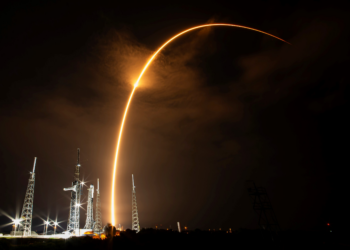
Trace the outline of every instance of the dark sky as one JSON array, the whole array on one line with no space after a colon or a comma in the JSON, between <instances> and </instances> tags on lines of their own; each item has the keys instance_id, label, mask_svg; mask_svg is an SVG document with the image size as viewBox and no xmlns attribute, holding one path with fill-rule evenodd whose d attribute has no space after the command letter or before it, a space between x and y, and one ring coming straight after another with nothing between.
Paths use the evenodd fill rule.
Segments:
<instances>
[{"instance_id":1,"label":"dark sky","mask_svg":"<svg viewBox=\"0 0 350 250\"><path fill-rule=\"evenodd\" d=\"M123 112L133 84L147 59L161 44L174 34L192 26L212 22L224 22L250 26L271 33L291 42L291 46L259 33L233 28L208 28L192 32L178 39L162 52L146 73L135 94L124 130L117 177L117 223L131 227L131 174L135 175L140 222L141 227L176 227L177 220L191 228L257 228L258 224L246 188L246 180L252 180L266 188L282 229L317 229L329 222L337 228L345 228L350 222L347 204L349 188L347 175L349 143L349 42L350 26L349 10L345 2L293 1L218 1L207 3L164 3L160 6L151 2L96 2L92 4L82 1L12 1L1 6L0 25L0 166L2 174L0 208L0 226L11 221L4 214L14 217L21 209L34 156L38 156L34 205L34 230L42 230L40 218L58 219L66 229L70 194L62 189L71 185L76 161L76 147L81 149L82 176L90 184L96 184L96 179L100 178L103 224L110 222L110 191L116 140ZM85 212L82 210L81 227L85 225ZM87 192L85 188L83 198L86 202Z\"/></svg>"}]
</instances>

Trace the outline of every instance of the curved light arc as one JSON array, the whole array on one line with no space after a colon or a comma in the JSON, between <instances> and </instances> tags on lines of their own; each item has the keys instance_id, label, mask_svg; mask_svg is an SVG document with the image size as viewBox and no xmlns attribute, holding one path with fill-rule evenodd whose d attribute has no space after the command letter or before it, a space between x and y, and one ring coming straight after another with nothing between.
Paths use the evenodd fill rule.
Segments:
<instances>
[{"instance_id":1,"label":"curved light arc","mask_svg":"<svg viewBox=\"0 0 350 250\"><path fill-rule=\"evenodd\" d=\"M206 24L193 27L179 33L168 40L155 52L147 62L134 85L133 89L128 100L125 111L123 117L121 125L117 142L117 145L113 171L112 184L111 208L111 221L112 225L116 225L115 218L115 212L114 208L115 196L115 183L117 166L119 149L124 125L129 107L136 88L138 85L141 79L148 67L161 50L167 45L178 37L190 31L198 29L207 27L222 26L234 27L246 29L254 31L270 36L286 43L290 45L290 43L278 37L266 32L260 30L245 26L232 24L218 23L211 24Z\"/></svg>"}]
</instances>

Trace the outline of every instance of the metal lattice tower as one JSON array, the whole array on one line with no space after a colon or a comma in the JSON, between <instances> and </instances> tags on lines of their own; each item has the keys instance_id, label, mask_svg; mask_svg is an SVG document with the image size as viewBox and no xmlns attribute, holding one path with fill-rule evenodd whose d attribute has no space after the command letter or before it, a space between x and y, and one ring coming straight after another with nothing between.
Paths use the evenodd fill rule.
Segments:
<instances>
[{"instance_id":1,"label":"metal lattice tower","mask_svg":"<svg viewBox=\"0 0 350 250\"><path fill-rule=\"evenodd\" d=\"M271 236L273 241L278 234L281 230L267 193L265 188L261 187L257 187L253 181L252 186L248 187L248 191L251 198L252 198L253 206L254 211L257 213L259 221L258 220L259 225L262 229L267 231Z\"/></svg>"},{"instance_id":2,"label":"metal lattice tower","mask_svg":"<svg viewBox=\"0 0 350 250\"><path fill-rule=\"evenodd\" d=\"M75 169L75 173L74 180L72 183L72 187L66 188L64 188L64 191L71 191L71 195L70 212L68 221L67 230L75 230L77 234L80 226L80 207L81 189L80 185L81 183L79 179L80 177L80 150L78 147L77 152L78 155L77 160L77 164Z\"/></svg>"},{"instance_id":3,"label":"metal lattice tower","mask_svg":"<svg viewBox=\"0 0 350 250\"><path fill-rule=\"evenodd\" d=\"M136 198L136 192L134 182L134 177L132 174L132 188L133 186L132 195L132 230L139 232L140 230L139 220L138 213Z\"/></svg>"},{"instance_id":4,"label":"metal lattice tower","mask_svg":"<svg viewBox=\"0 0 350 250\"><path fill-rule=\"evenodd\" d=\"M34 190L35 182L35 170L37 157L35 157L34 160L33 168L33 172L30 172L31 175L29 180L23 205L21 216L22 221L20 226L20 230L23 230L23 236L31 236L32 217L33 211Z\"/></svg>"},{"instance_id":5,"label":"metal lattice tower","mask_svg":"<svg viewBox=\"0 0 350 250\"><path fill-rule=\"evenodd\" d=\"M93 202L94 186L92 185L90 185L90 188L88 190L88 197L87 212L86 225L85 223L84 229L93 229L94 225L93 214Z\"/></svg>"},{"instance_id":6,"label":"metal lattice tower","mask_svg":"<svg viewBox=\"0 0 350 250\"><path fill-rule=\"evenodd\" d=\"M95 218L94 231L97 232L102 232L102 226L101 211L100 196L99 183L99 179L97 179L97 183L96 198L96 211Z\"/></svg>"}]
</instances>

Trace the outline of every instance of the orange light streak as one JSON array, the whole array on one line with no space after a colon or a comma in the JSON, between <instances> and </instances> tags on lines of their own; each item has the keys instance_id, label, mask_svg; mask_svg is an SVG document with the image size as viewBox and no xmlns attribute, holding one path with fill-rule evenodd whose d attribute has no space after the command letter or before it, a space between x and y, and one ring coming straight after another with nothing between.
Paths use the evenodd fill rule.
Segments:
<instances>
[{"instance_id":1,"label":"orange light streak","mask_svg":"<svg viewBox=\"0 0 350 250\"><path fill-rule=\"evenodd\" d=\"M117 165L118 154L119 150L122 133L126 117L129 106L136 88L136 85L135 85L132 91L128 101L127 104L122 121L118 139L117 144L117 146L115 160L113 173L112 190L111 204L112 204L111 208L112 214L111 213L112 219L112 224L113 226L116 225L115 222L114 204L114 200L115 194L114 196L115 186L115 180Z\"/></svg>"},{"instance_id":2,"label":"orange light streak","mask_svg":"<svg viewBox=\"0 0 350 250\"><path fill-rule=\"evenodd\" d=\"M144 67L134 85L134 87L128 100L121 125L119 135L117 142L117 145L114 165L112 181L112 185L111 208L111 221L112 225L116 225L115 214L114 203L115 199L115 182L117 166L118 158L118 154L124 125L128 110L130 104L135 90L148 67L160 51L167 45L172 41L178 37L190 31L206 27L220 26L224 26L241 28L256 31L272 37L282 41L290 45L290 43L278 37L266 32L260 30L245 26L232 24L218 23L214 23L212 24L208 24L196 26L188 29L179 33L171 38L167 41L153 54Z\"/></svg>"}]
</instances>

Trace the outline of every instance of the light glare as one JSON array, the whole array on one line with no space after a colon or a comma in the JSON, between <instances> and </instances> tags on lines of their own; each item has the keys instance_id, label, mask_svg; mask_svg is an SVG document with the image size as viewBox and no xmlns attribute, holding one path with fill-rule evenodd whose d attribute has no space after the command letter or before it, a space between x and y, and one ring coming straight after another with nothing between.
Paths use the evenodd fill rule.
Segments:
<instances>
[{"instance_id":1,"label":"light glare","mask_svg":"<svg viewBox=\"0 0 350 250\"><path fill-rule=\"evenodd\" d=\"M13 219L13 223L16 225L20 224L21 220L22 219Z\"/></svg>"}]
</instances>

